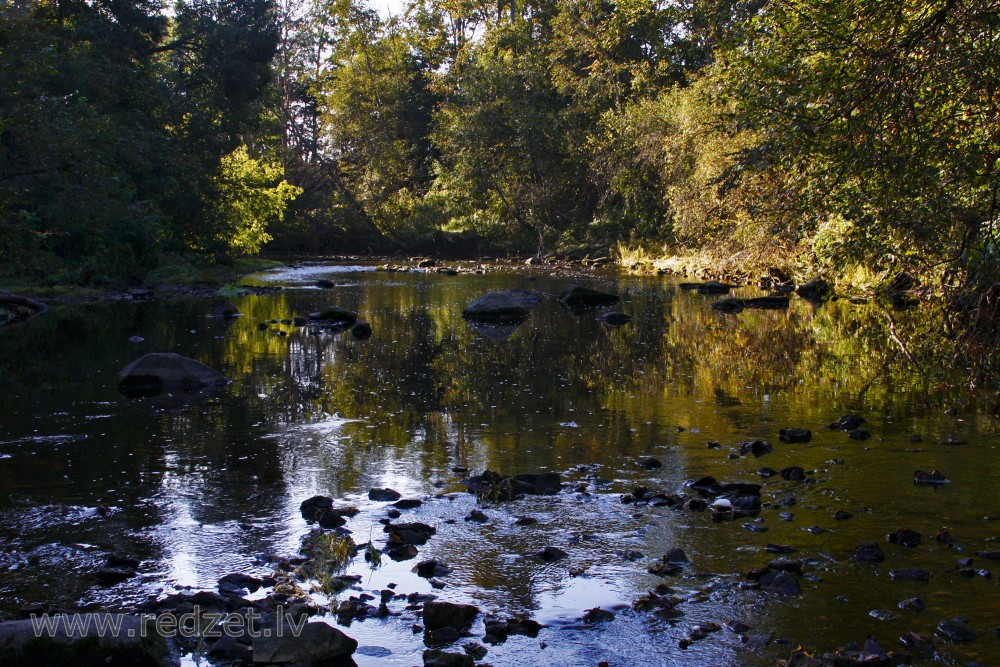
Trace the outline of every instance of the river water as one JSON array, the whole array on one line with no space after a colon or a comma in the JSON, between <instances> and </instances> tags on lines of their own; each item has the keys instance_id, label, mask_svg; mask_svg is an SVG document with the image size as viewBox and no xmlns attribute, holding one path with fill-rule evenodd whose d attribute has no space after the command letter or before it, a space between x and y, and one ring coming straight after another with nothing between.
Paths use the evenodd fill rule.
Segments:
<instances>
[{"instance_id":1,"label":"river water","mask_svg":"<svg viewBox=\"0 0 1000 667\"><path fill-rule=\"evenodd\" d=\"M212 589L225 573L269 574L269 555L295 555L309 527L299 512L300 501L320 493L361 510L347 525L357 542L385 543L380 523L388 505L367 500L368 489L390 487L425 504L402 515L438 527L416 560L371 567L359 556L346 567L374 596L390 582L401 592L432 592L444 600L477 604L486 614L526 614L547 626L536 639L517 635L491 649L485 660L495 665L767 665L800 645L824 651L871 634L886 650L903 651L898 638L909 630L931 637L939 621L965 616L979 637L967 644L936 642L935 654L913 653L916 664L999 664L1000 564L976 554L1000 550L1000 468L995 387L970 392L966 375L938 351L934 313L922 307L897 312L884 304L837 301L817 306L793 296L789 310L723 314L708 307L717 298L679 289L674 278L493 267L484 273L381 272L370 266L319 265L250 276L243 283L284 287L279 293L230 296L242 318L212 317L223 297L59 304L31 322L0 334L0 611L8 615L33 602L72 608L130 609L147 598L181 590ZM115 390L120 368L153 350L179 352L222 370L232 384L195 405L129 400ZM760 517L715 523L706 512L620 502L635 486L694 495L684 483L704 476L763 484ZM419 665L423 643L409 614L342 627L360 642L358 664ZM500 504L480 503L466 491L456 467L514 473L556 471L568 482L561 493ZM524 325L508 331L479 331L461 318L462 307L488 291L518 287L549 295ZM802 595L783 596L749 588L743 574L775 557L763 548L770 543L792 546L803 563ZM617 293L633 322L616 329L597 321L601 311L573 314L554 298L571 282ZM279 323L329 304L352 308L375 329L368 341ZM662 581L677 589L684 615L671 623L629 608L632 600ZM104 587L92 578L109 553L127 553L142 560L138 578ZM454 568L439 591L410 571L415 562L432 556ZM691 559L681 574L661 579L646 570L676 546ZM872 438L859 442L825 426L846 414L863 415ZM739 634L728 628L680 649L693 624L746 624ZM879 543L887 559L877 564L853 562L854 548L865 540ZM886 534L900 527L922 533L920 545L908 549L886 542ZM763 467L802 466L805 482L757 475ZM893 582L891 568L928 569L930 582ZM774 450L760 457L738 454L737 442L766 439ZM787 445L777 438L785 426L810 429L811 442ZM951 481L939 486L914 485L913 473L936 469ZM594 606L616 612L615 621L588 625L578 619ZM561 547L570 557L549 564L527 556L547 546ZM899 602L917 596L925 603L923 611L900 609ZM462 520L477 506L489 519L483 524ZM934 540L943 526L956 538L953 545ZM664 464L650 471L638 464L649 456ZM959 558L973 558L972 572L959 572ZM320 277L334 281L332 290L313 287ZM539 521L527 527L513 523L524 515ZM757 296L761 291L742 287L736 295Z\"/></svg>"}]
</instances>

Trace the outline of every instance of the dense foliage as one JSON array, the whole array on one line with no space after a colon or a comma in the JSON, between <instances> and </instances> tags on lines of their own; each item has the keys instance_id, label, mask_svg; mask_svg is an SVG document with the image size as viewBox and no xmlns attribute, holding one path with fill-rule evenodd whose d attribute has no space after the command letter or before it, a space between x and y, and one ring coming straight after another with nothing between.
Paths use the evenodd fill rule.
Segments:
<instances>
[{"instance_id":1,"label":"dense foliage","mask_svg":"<svg viewBox=\"0 0 1000 667\"><path fill-rule=\"evenodd\" d=\"M685 0L677 2L582 0L410 0L398 17L384 17L361 0L185 0L168 9L158 0L20 0L5 4L0 22L0 257L4 274L87 282L134 279L169 256L194 252L214 259L258 251L297 253L431 248L541 254L562 246L588 244L666 252L698 252L731 269L822 270L832 277L878 285L911 276L951 299L957 310L978 313L996 301L1000 132L1000 5L996 0Z\"/></svg>"}]
</instances>

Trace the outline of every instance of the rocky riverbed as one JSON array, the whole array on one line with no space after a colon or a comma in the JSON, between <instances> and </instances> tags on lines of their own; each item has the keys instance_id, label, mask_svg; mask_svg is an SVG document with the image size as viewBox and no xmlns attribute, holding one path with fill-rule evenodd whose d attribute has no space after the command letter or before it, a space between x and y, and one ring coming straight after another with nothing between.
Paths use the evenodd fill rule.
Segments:
<instances>
[{"instance_id":1,"label":"rocky riverbed","mask_svg":"<svg viewBox=\"0 0 1000 667\"><path fill-rule=\"evenodd\" d=\"M999 647L994 571L1000 552L994 479L996 420L988 404L950 384L954 368L915 367L883 329L880 305L788 298L781 310L751 305L761 292L733 285L686 288L667 279L503 271L440 273L433 266L409 273L306 267L267 277L266 287L220 298L127 299L90 305L53 304L49 313L19 327L4 356L0 479L8 493L0 509L2 610L0 649L23 652L32 614L125 612L128 623L166 623L146 641L96 648L153 664L337 662L364 664L624 665L641 664L988 664ZM122 370L146 353L176 352L220 373L197 387L184 370L151 397L144 379L138 397L121 396ZM468 306L490 293L504 293L502 322L469 316ZM919 311L892 311L894 337L907 344L921 331ZM730 297L743 307L722 313L710 306Z\"/></svg>"}]
</instances>

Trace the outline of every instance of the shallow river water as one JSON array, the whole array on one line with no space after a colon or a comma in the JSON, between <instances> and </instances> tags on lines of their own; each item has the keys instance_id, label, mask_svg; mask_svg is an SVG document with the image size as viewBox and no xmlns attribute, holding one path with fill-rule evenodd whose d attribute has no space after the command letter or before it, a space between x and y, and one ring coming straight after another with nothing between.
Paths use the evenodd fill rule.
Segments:
<instances>
[{"instance_id":1,"label":"shallow river water","mask_svg":"<svg viewBox=\"0 0 1000 667\"><path fill-rule=\"evenodd\" d=\"M717 298L679 289L675 278L602 273L556 273L513 267L449 276L431 272L392 273L326 264L246 277L243 283L284 287L279 293L229 297L243 316L234 320L210 316L223 299L190 297L54 305L46 315L0 334L0 614L14 614L28 603L129 610L144 599L190 588L212 590L225 573L270 574L267 555L295 555L310 527L298 511L301 501L319 493L361 510L347 525L357 542L385 543L379 522L389 505L368 500L368 489L388 487L425 502L402 517L438 528L415 560L370 567L359 554L344 572L363 576L357 588L376 595L391 581L400 593L428 592L499 615L527 614L546 626L536 638L515 636L491 649L484 661L499 665L769 665L801 645L823 651L871 635L887 650L904 651L898 638L909 630L931 637L940 621L964 615L978 635L974 642L953 645L936 638L934 653L913 653L916 664L1000 664L1000 562L976 554L1000 551L999 421L994 403L966 390L964 372L929 354L932 312L841 300L817 306L794 296L789 310L724 314L708 307ZM232 383L197 405L128 400L116 391L117 373L125 364L152 350L178 352L220 369ZM684 483L704 476L763 484L760 516L714 523L708 512L620 502L635 487L697 496ZM415 665L425 647L410 614L367 620L340 628L359 641L358 665ZM563 492L505 503L476 503L455 467L509 473L556 471L563 475ZM550 294L524 324L510 331L479 331L461 318L462 307L488 291L516 287ZM787 596L748 588L744 573L773 559L765 545L790 545L803 564L802 594ZM293 318L332 304L356 310L375 330L370 341L277 323L261 332L258 323ZM554 298L571 282L618 293L633 322L616 329L597 321L601 312L572 313ZM631 608L631 602L661 581L677 589L684 615L671 622ZM128 553L142 560L138 578L108 587L92 578L109 553ZM434 557L453 568L439 591L410 570L417 561ZM646 570L676 546L691 559L680 574L662 579ZM871 438L860 442L825 426L846 414L862 415ZM710 621L750 628L724 629L681 649L693 625ZM877 541L887 558L876 565L851 560L857 544ZM802 466L805 482L757 475L763 467ZM884 536L903 527L923 534L917 547L890 545ZM920 567L930 571L929 582L892 581L889 570ZM738 454L737 442L766 439L774 450L759 457ZM811 442L786 445L777 438L786 426L812 430ZM939 486L914 485L913 472L938 469L951 481ZM615 612L615 621L589 624L579 619L594 606ZM570 555L549 564L528 556L549 545ZM925 603L923 611L901 609L898 603L917 596ZM488 516L486 524L462 520L476 507ZM944 526L956 540L952 545L934 539ZM650 471L638 464L650 456L664 464ZM320 277L334 281L332 290L313 287ZM539 520L535 525L514 525L524 515ZM483 638L481 618L471 635Z\"/></svg>"}]
</instances>

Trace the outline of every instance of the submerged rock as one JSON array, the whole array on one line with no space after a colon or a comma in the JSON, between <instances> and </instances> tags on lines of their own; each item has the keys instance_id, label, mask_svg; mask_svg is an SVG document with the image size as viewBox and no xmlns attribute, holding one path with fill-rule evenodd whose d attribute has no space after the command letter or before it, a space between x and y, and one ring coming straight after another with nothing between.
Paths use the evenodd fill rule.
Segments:
<instances>
[{"instance_id":1,"label":"submerged rock","mask_svg":"<svg viewBox=\"0 0 1000 667\"><path fill-rule=\"evenodd\" d=\"M749 454L758 457L770 452L773 451L773 447L768 441L762 440L751 440L737 443L739 452L744 455Z\"/></svg>"},{"instance_id":2,"label":"submerged rock","mask_svg":"<svg viewBox=\"0 0 1000 667\"><path fill-rule=\"evenodd\" d=\"M314 321L341 324L346 328L354 325L358 319L358 314L348 309L337 306L329 306L319 311L315 312L309 314L309 319Z\"/></svg>"},{"instance_id":3,"label":"submerged rock","mask_svg":"<svg viewBox=\"0 0 1000 667\"><path fill-rule=\"evenodd\" d=\"M358 321L351 327L350 332L356 339L363 340L370 339L373 333L372 327L368 322Z\"/></svg>"},{"instance_id":4,"label":"submerged rock","mask_svg":"<svg viewBox=\"0 0 1000 667\"><path fill-rule=\"evenodd\" d=\"M838 420L828 425L828 428L835 430L851 431L857 429L861 424L865 423L865 419L857 415L849 414L843 416Z\"/></svg>"},{"instance_id":5,"label":"submerged rock","mask_svg":"<svg viewBox=\"0 0 1000 667\"><path fill-rule=\"evenodd\" d=\"M893 544L904 547L915 547L919 545L922 536L921 533L905 528L901 528L886 535L886 541Z\"/></svg>"},{"instance_id":6,"label":"submerged rock","mask_svg":"<svg viewBox=\"0 0 1000 667\"><path fill-rule=\"evenodd\" d=\"M129 397L155 396L170 388L175 388L188 392L195 392L203 389L222 386L230 382L222 373L198 361L173 353L149 353L134 361L120 371L118 387L119 391Z\"/></svg>"},{"instance_id":7,"label":"submerged rock","mask_svg":"<svg viewBox=\"0 0 1000 667\"><path fill-rule=\"evenodd\" d=\"M557 560L561 560L568 557L569 554L563 550L552 546L546 546L545 548L533 555L533 557L537 558L546 562L552 562Z\"/></svg>"},{"instance_id":8,"label":"submerged rock","mask_svg":"<svg viewBox=\"0 0 1000 667\"><path fill-rule=\"evenodd\" d=\"M977 633L968 623L966 619L962 618L957 618L946 620L939 623L936 628L936 633L942 640L954 643L967 643L973 641L977 638Z\"/></svg>"},{"instance_id":9,"label":"submerged rock","mask_svg":"<svg viewBox=\"0 0 1000 667\"><path fill-rule=\"evenodd\" d=\"M598 319L607 324L613 326L622 326L629 323L632 319L630 316L618 311L611 311L601 315Z\"/></svg>"},{"instance_id":10,"label":"submerged rock","mask_svg":"<svg viewBox=\"0 0 1000 667\"><path fill-rule=\"evenodd\" d=\"M885 558L884 554L878 545L874 542L864 542L857 546L853 555L853 559L860 562L882 562Z\"/></svg>"},{"instance_id":11,"label":"submerged rock","mask_svg":"<svg viewBox=\"0 0 1000 667\"><path fill-rule=\"evenodd\" d=\"M809 442L812 438L812 434L810 430L799 428L784 428L779 431L779 439L788 443L798 443Z\"/></svg>"},{"instance_id":12,"label":"submerged rock","mask_svg":"<svg viewBox=\"0 0 1000 667\"><path fill-rule=\"evenodd\" d=\"M914 474L914 483L920 485L935 485L944 484L949 481L944 474L936 470L929 471L931 472L916 471Z\"/></svg>"},{"instance_id":13,"label":"submerged rock","mask_svg":"<svg viewBox=\"0 0 1000 667\"><path fill-rule=\"evenodd\" d=\"M569 285L560 295L559 300L571 307L597 307L617 303L621 300L619 296L576 285Z\"/></svg>"},{"instance_id":14,"label":"submerged rock","mask_svg":"<svg viewBox=\"0 0 1000 667\"><path fill-rule=\"evenodd\" d=\"M894 569L889 572L890 578L895 581L920 582L925 582L930 580L930 572L926 570L917 568L905 568L903 569Z\"/></svg>"}]
</instances>

